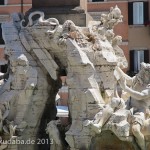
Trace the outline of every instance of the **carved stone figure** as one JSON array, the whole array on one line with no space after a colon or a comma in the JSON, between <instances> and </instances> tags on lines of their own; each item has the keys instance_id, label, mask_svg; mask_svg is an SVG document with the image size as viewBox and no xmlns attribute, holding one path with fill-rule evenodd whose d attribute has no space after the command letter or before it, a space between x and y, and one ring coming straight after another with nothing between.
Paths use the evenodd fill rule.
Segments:
<instances>
[{"instance_id":1,"label":"carved stone figure","mask_svg":"<svg viewBox=\"0 0 150 150\"><path fill-rule=\"evenodd\" d=\"M55 120L51 121L47 124L46 133L49 134L50 141L52 142L50 148L50 150L63 150L63 142L62 142L58 127L57 126L57 122L58 121Z\"/></svg>"},{"instance_id":2,"label":"carved stone figure","mask_svg":"<svg viewBox=\"0 0 150 150\"><path fill-rule=\"evenodd\" d=\"M121 49L118 45L121 44L122 40L122 37L117 35L118 36L115 36L112 40L112 45L115 52L115 54L117 57L118 66L122 67L120 68L122 69L126 68L128 65L128 64L124 56L123 50L122 52Z\"/></svg>"},{"instance_id":3,"label":"carved stone figure","mask_svg":"<svg viewBox=\"0 0 150 150\"><path fill-rule=\"evenodd\" d=\"M124 74L119 67L116 67L116 71L122 76L120 80L119 81L120 85L124 91L128 93L131 97L128 101L127 108L128 109L133 109L132 127L132 131L137 141L137 142L142 150L145 150L146 148L144 136L141 131L141 129L144 125L144 122L146 118L146 113L149 108L150 104L150 90L149 86L150 82L150 65L145 63L141 63L141 69L137 75L133 77L132 78Z\"/></svg>"},{"instance_id":4,"label":"carved stone figure","mask_svg":"<svg viewBox=\"0 0 150 150\"><path fill-rule=\"evenodd\" d=\"M124 109L125 107L125 103L123 99L118 96L118 94L116 94L116 97L113 97L109 104L105 106L102 112L101 117L98 118L98 122L97 119L96 117L97 117L96 115L94 120L95 120L97 121L92 122L91 120L91 122L85 121L84 124L85 126L90 125L92 129L93 130L97 133L100 133L103 126L108 120L114 112L115 112L120 109Z\"/></svg>"},{"instance_id":5,"label":"carved stone figure","mask_svg":"<svg viewBox=\"0 0 150 150\"><path fill-rule=\"evenodd\" d=\"M101 21L105 28L109 29L113 29L115 25L116 25L120 22L122 22L123 15L122 17L121 12L119 8L117 7L119 6L115 6L115 8L111 7L110 9L110 13L108 15L104 14L101 16Z\"/></svg>"}]
</instances>

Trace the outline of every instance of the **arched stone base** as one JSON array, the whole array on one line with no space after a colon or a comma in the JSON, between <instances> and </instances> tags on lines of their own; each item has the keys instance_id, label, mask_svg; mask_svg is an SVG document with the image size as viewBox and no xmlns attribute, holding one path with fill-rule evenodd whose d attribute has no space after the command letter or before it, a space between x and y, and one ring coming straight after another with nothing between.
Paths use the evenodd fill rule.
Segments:
<instances>
[{"instance_id":1,"label":"arched stone base","mask_svg":"<svg viewBox=\"0 0 150 150\"><path fill-rule=\"evenodd\" d=\"M127 142L119 140L117 136L113 133L110 131L103 131L101 134L93 138L91 142L90 149L91 150L137 150L139 149L135 149L132 144L132 143Z\"/></svg>"}]
</instances>

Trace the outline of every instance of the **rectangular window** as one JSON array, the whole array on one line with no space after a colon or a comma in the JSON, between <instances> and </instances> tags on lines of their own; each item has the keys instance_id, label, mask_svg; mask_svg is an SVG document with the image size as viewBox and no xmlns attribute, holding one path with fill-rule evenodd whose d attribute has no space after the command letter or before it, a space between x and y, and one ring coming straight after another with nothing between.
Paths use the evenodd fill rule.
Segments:
<instances>
[{"instance_id":1,"label":"rectangular window","mask_svg":"<svg viewBox=\"0 0 150 150\"><path fill-rule=\"evenodd\" d=\"M2 32L1 23L0 24L0 45L4 45L5 44L2 36Z\"/></svg>"},{"instance_id":2,"label":"rectangular window","mask_svg":"<svg viewBox=\"0 0 150 150\"><path fill-rule=\"evenodd\" d=\"M134 53L134 72L138 72L140 69L140 63L143 62L144 62L144 51L143 50L139 51L137 49Z\"/></svg>"},{"instance_id":3,"label":"rectangular window","mask_svg":"<svg viewBox=\"0 0 150 150\"><path fill-rule=\"evenodd\" d=\"M128 19L129 19L128 21L129 25L142 25L149 20L148 6L148 2L129 2L128 5Z\"/></svg>"},{"instance_id":4,"label":"rectangular window","mask_svg":"<svg viewBox=\"0 0 150 150\"><path fill-rule=\"evenodd\" d=\"M143 10L144 10L143 6L143 2L134 2L133 5L133 24L143 24L144 23L144 19Z\"/></svg>"},{"instance_id":5,"label":"rectangular window","mask_svg":"<svg viewBox=\"0 0 150 150\"><path fill-rule=\"evenodd\" d=\"M140 70L140 66L141 62L149 63L149 50L131 50L130 53L130 71L136 74Z\"/></svg>"},{"instance_id":6,"label":"rectangular window","mask_svg":"<svg viewBox=\"0 0 150 150\"><path fill-rule=\"evenodd\" d=\"M0 0L0 5L5 5L5 0Z\"/></svg>"}]
</instances>

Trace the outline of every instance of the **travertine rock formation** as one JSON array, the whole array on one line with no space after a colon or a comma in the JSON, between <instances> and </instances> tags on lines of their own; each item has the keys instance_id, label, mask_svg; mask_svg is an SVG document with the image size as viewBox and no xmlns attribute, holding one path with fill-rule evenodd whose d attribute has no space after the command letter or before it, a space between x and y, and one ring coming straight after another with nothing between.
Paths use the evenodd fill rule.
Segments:
<instances>
[{"instance_id":1,"label":"travertine rock formation","mask_svg":"<svg viewBox=\"0 0 150 150\"><path fill-rule=\"evenodd\" d=\"M120 9L116 6L115 8L111 8L109 14L103 14L101 17L99 22L91 21L88 27L79 27L69 20L65 21L63 25L60 25L58 20L54 18L44 19L44 13L40 12L34 12L29 15L27 23L19 14L12 14L12 21L3 24L3 35L6 45L5 52L9 57L10 67L8 80L2 85L1 90L0 104L2 105L1 126L2 133L1 135L2 139L7 137L11 138L24 139L24 140L33 139L37 141L44 139L45 143L39 146L38 143L27 145L16 145L16 149L26 149L31 150L40 148L40 150L44 149L44 146L49 146L50 143L47 143L45 132L46 126L49 137L54 138L55 145L50 147L54 149L61 149L62 142L59 137L56 121L51 121L56 119L55 97L61 84L59 78L61 69L65 69L67 73L67 84L69 88L69 101L68 99L69 114L71 121L69 130L65 134L65 139L68 144L68 147L72 150L85 149L89 149L91 142L94 138L97 130L92 130L88 125L100 127L95 125L104 114L106 114L103 119L104 121L101 126L110 118L104 129L111 130L122 140L129 136L130 122L128 122L127 117L129 115L129 111L124 108L125 104L123 100L118 97L114 98L114 91L120 76L115 67L127 68L127 62L122 50L119 46L121 40L120 36L114 34L113 29L115 25L122 21L122 17ZM39 15L39 19L35 20L33 19L35 15ZM8 145L8 148L13 149L12 145ZM7 130L12 132L6 135ZM104 106L108 103L108 109ZM92 121L94 117L94 115L96 120ZM116 73L114 77L114 69ZM7 128L11 125L11 129ZM46 124L50 121L49 125Z\"/></svg>"}]
</instances>

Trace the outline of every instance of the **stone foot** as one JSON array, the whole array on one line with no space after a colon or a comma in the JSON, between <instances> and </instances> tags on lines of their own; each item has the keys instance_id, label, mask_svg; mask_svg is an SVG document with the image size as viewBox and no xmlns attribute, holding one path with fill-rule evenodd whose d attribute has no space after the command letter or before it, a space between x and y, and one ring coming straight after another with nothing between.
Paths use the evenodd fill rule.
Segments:
<instances>
[{"instance_id":1,"label":"stone foot","mask_svg":"<svg viewBox=\"0 0 150 150\"><path fill-rule=\"evenodd\" d=\"M91 124L91 129L97 133L101 133L101 126L100 126L97 124Z\"/></svg>"},{"instance_id":2,"label":"stone foot","mask_svg":"<svg viewBox=\"0 0 150 150\"><path fill-rule=\"evenodd\" d=\"M86 120L83 122L83 126L87 127L88 126L92 124L92 121L88 120Z\"/></svg>"}]
</instances>

